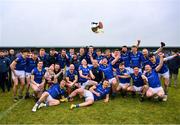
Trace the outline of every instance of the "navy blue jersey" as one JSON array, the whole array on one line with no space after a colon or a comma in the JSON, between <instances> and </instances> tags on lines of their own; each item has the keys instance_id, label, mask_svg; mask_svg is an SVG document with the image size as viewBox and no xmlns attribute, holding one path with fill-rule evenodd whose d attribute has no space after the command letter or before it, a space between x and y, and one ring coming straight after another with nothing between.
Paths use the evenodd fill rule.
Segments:
<instances>
[{"instance_id":1,"label":"navy blue jersey","mask_svg":"<svg viewBox=\"0 0 180 125\"><path fill-rule=\"evenodd\" d=\"M90 74L90 69L88 65L86 68L81 65L79 67L79 71L82 71L82 75L87 76L91 75ZM79 82L82 83L86 82L88 79L84 78L83 79L80 75L79 77Z\"/></svg>"},{"instance_id":2,"label":"navy blue jersey","mask_svg":"<svg viewBox=\"0 0 180 125\"><path fill-rule=\"evenodd\" d=\"M98 62L98 63L105 57L101 55L100 56L96 56L96 58L95 58Z\"/></svg>"},{"instance_id":3,"label":"navy blue jersey","mask_svg":"<svg viewBox=\"0 0 180 125\"><path fill-rule=\"evenodd\" d=\"M41 69L43 70L39 71L36 66L32 71L32 73L30 74L34 75L34 80L35 82L40 84L41 83L46 71L45 69Z\"/></svg>"},{"instance_id":4,"label":"navy blue jersey","mask_svg":"<svg viewBox=\"0 0 180 125\"><path fill-rule=\"evenodd\" d=\"M133 73L134 74L130 74L133 81L133 85L137 87L140 87L144 85L144 82L142 78L142 73L140 71L137 76Z\"/></svg>"},{"instance_id":5,"label":"navy blue jersey","mask_svg":"<svg viewBox=\"0 0 180 125\"><path fill-rule=\"evenodd\" d=\"M152 68L152 72L148 73L145 73L145 75L148 79L149 87L156 88L161 86L161 83L157 72L153 69Z\"/></svg>"},{"instance_id":6,"label":"navy blue jersey","mask_svg":"<svg viewBox=\"0 0 180 125\"><path fill-rule=\"evenodd\" d=\"M125 65L125 67L130 67L130 55L129 51L125 53L121 53L121 58L123 61Z\"/></svg>"},{"instance_id":7,"label":"navy blue jersey","mask_svg":"<svg viewBox=\"0 0 180 125\"><path fill-rule=\"evenodd\" d=\"M68 68L70 64L70 60L68 58L64 57L63 57L60 55L58 55L57 59L56 57L56 62L59 63L59 64L62 69L66 67L64 66L68 66Z\"/></svg>"},{"instance_id":8,"label":"navy blue jersey","mask_svg":"<svg viewBox=\"0 0 180 125\"><path fill-rule=\"evenodd\" d=\"M154 69L159 65L160 61L160 59L158 58L156 58L156 62L154 63L150 62L150 67L151 65L152 69ZM164 73L168 71L168 69L167 65L163 63L163 65L159 71L158 72L163 74Z\"/></svg>"},{"instance_id":9,"label":"navy blue jersey","mask_svg":"<svg viewBox=\"0 0 180 125\"><path fill-rule=\"evenodd\" d=\"M138 51L135 55L133 52L130 52L130 67L136 67L136 66L140 68L141 68L141 59L142 53Z\"/></svg>"},{"instance_id":10,"label":"navy blue jersey","mask_svg":"<svg viewBox=\"0 0 180 125\"><path fill-rule=\"evenodd\" d=\"M112 62L114 59L114 58L111 54L109 57L105 56L105 57L108 61L108 64Z\"/></svg>"},{"instance_id":11,"label":"navy blue jersey","mask_svg":"<svg viewBox=\"0 0 180 125\"><path fill-rule=\"evenodd\" d=\"M15 60L17 64L16 63L15 70L24 70L25 72L26 64L26 59L22 57L21 53L19 56L18 54L18 56Z\"/></svg>"},{"instance_id":12,"label":"navy blue jersey","mask_svg":"<svg viewBox=\"0 0 180 125\"><path fill-rule=\"evenodd\" d=\"M4 73L9 71L10 61L10 59L6 57L0 57L0 73Z\"/></svg>"},{"instance_id":13,"label":"navy blue jersey","mask_svg":"<svg viewBox=\"0 0 180 125\"><path fill-rule=\"evenodd\" d=\"M86 60L88 64L92 64L89 53L87 53L84 59L86 59ZM97 55L94 51L92 54L93 59L96 59Z\"/></svg>"},{"instance_id":14,"label":"navy blue jersey","mask_svg":"<svg viewBox=\"0 0 180 125\"><path fill-rule=\"evenodd\" d=\"M144 69L145 65L150 64L150 62L149 57L147 57L141 56L142 66Z\"/></svg>"},{"instance_id":15,"label":"navy blue jersey","mask_svg":"<svg viewBox=\"0 0 180 125\"><path fill-rule=\"evenodd\" d=\"M98 100L102 99L106 97L106 95L110 93L110 88L109 87L107 88L103 88L103 85L102 84L98 84L96 87L95 91L101 94L99 95L101 96L96 96L93 92L94 99L95 101Z\"/></svg>"},{"instance_id":16,"label":"navy blue jersey","mask_svg":"<svg viewBox=\"0 0 180 125\"><path fill-rule=\"evenodd\" d=\"M75 69L72 73L68 70L67 72L66 70L66 77L70 78L69 79L69 81L73 82L75 80L75 76L79 75L78 74L76 70Z\"/></svg>"},{"instance_id":17,"label":"navy blue jersey","mask_svg":"<svg viewBox=\"0 0 180 125\"><path fill-rule=\"evenodd\" d=\"M119 64L123 62L123 61L120 57L117 62L113 65L113 68L118 69L119 68Z\"/></svg>"},{"instance_id":18,"label":"navy blue jersey","mask_svg":"<svg viewBox=\"0 0 180 125\"><path fill-rule=\"evenodd\" d=\"M42 61L43 61L43 67L46 67L48 64L47 59L48 55L46 54L43 56L38 55L38 59Z\"/></svg>"},{"instance_id":19,"label":"navy blue jersey","mask_svg":"<svg viewBox=\"0 0 180 125\"><path fill-rule=\"evenodd\" d=\"M116 70L117 75L123 76L129 74L128 70L125 69L122 71L119 69ZM120 83L130 83L130 78L119 78L118 76Z\"/></svg>"},{"instance_id":20,"label":"navy blue jersey","mask_svg":"<svg viewBox=\"0 0 180 125\"><path fill-rule=\"evenodd\" d=\"M100 66L100 70L103 72L105 79L109 79L108 80L114 77L113 73L113 69L111 63L107 65L106 66L101 64Z\"/></svg>"},{"instance_id":21,"label":"navy blue jersey","mask_svg":"<svg viewBox=\"0 0 180 125\"><path fill-rule=\"evenodd\" d=\"M62 96L65 96L65 91L66 93L65 89L63 89L61 88L59 83L55 83L57 84L53 84L47 91L54 99L59 99L61 95Z\"/></svg>"},{"instance_id":22,"label":"navy blue jersey","mask_svg":"<svg viewBox=\"0 0 180 125\"><path fill-rule=\"evenodd\" d=\"M26 58L26 70L24 70L28 73L32 73L31 72L37 65L37 61L32 59L33 58Z\"/></svg>"},{"instance_id":23,"label":"navy blue jersey","mask_svg":"<svg viewBox=\"0 0 180 125\"><path fill-rule=\"evenodd\" d=\"M71 64L74 64L76 72L77 71L78 71L80 64L79 60L73 60L73 58Z\"/></svg>"}]
</instances>

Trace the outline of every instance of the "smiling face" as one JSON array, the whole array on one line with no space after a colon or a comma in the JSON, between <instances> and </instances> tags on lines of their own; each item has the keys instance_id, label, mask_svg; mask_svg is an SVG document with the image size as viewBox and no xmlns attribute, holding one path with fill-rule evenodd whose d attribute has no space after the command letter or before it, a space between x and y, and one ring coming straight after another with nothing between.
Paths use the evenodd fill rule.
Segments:
<instances>
[{"instance_id":1,"label":"smiling face","mask_svg":"<svg viewBox=\"0 0 180 125\"><path fill-rule=\"evenodd\" d=\"M4 56L4 52L2 51L0 51L0 57L3 57Z\"/></svg>"},{"instance_id":2,"label":"smiling face","mask_svg":"<svg viewBox=\"0 0 180 125\"><path fill-rule=\"evenodd\" d=\"M60 65L59 64L55 64L54 67L55 71L58 71L60 69Z\"/></svg>"},{"instance_id":3,"label":"smiling face","mask_svg":"<svg viewBox=\"0 0 180 125\"><path fill-rule=\"evenodd\" d=\"M103 88L108 88L109 84L110 83L106 80L104 80L103 84Z\"/></svg>"},{"instance_id":4,"label":"smiling face","mask_svg":"<svg viewBox=\"0 0 180 125\"><path fill-rule=\"evenodd\" d=\"M108 48L105 52L105 55L109 57L111 54L110 50Z\"/></svg>"},{"instance_id":5,"label":"smiling face","mask_svg":"<svg viewBox=\"0 0 180 125\"><path fill-rule=\"evenodd\" d=\"M41 69L42 69L43 65L43 61L39 61L37 65L38 68Z\"/></svg>"},{"instance_id":6,"label":"smiling face","mask_svg":"<svg viewBox=\"0 0 180 125\"><path fill-rule=\"evenodd\" d=\"M64 81L63 79L60 83L61 88L64 88L66 83L65 79Z\"/></svg>"},{"instance_id":7,"label":"smiling face","mask_svg":"<svg viewBox=\"0 0 180 125\"><path fill-rule=\"evenodd\" d=\"M131 49L133 53L136 53L137 51L137 47L135 46L134 45Z\"/></svg>"},{"instance_id":8,"label":"smiling face","mask_svg":"<svg viewBox=\"0 0 180 125\"><path fill-rule=\"evenodd\" d=\"M133 70L134 74L138 74L139 72L139 68L138 67L134 67Z\"/></svg>"},{"instance_id":9,"label":"smiling face","mask_svg":"<svg viewBox=\"0 0 180 125\"><path fill-rule=\"evenodd\" d=\"M123 64L119 64L119 68L120 70L124 70L125 69L125 65Z\"/></svg>"},{"instance_id":10,"label":"smiling face","mask_svg":"<svg viewBox=\"0 0 180 125\"><path fill-rule=\"evenodd\" d=\"M149 73L149 71L150 73L152 69L150 65L146 65L145 67L145 71Z\"/></svg>"},{"instance_id":11,"label":"smiling face","mask_svg":"<svg viewBox=\"0 0 180 125\"><path fill-rule=\"evenodd\" d=\"M73 72L75 68L73 64L71 64L69 68L70 72Z\"/></svg>"},{"instance_id":12,"label":"smiling face","mask_svg":"<svg viewBox=\"0 0 180 125\"><path fill-rule=\"evenodd\" d=\"M148 50L147 49L143 49L142 52L142 53L146 58L148 55Z\"/></svg>"},{"instance_id":13,"label":"smiling face","mask_svg":"<svg viewBox=\"0 0 180 125\"><path fill-rule=\"evenodd\" d=\"M94 67L98 67L98 61L97 60L93 60L92 64L93 64Z\"/></svg>"},{"instance_id":14,"label":"smiling face","mask_svg":"<svg viewBox=\"0 0 180 125\"><path fill-rule=\"evenodd\" d=\"M149 58L151 62L155 62L156 60L155 56L151 56L153 57L149 57Z\"/></svg>"},{"instance_id":15,"label":"smiling face","mask_svg":"<svg viewBox=\"0 0 180 125\"><path fill-rule=\"evenodd\" d=\"M102 61L103 66L104 65L107 65L108 61L105 57Z\"/></svg>"},{"instance_id":16,"label":"smiling face","mask_svg":"<svg viewBox=\"0 0 180 125\"><path fill-rule=\"evenodd\" d=\"M84 58L81 63L83 66L87 66L87 62Z\"/></svg>"},{"instance_id":17,"label":"smiling face","mask_svg":"<svg viewBox=\"0 0 180 125\"><path fill-rule=\"evenodd\" d=\"M66 51L64 50L61 51L61 56L64 57L66 56Z\"/></svg>"}]
</instances>

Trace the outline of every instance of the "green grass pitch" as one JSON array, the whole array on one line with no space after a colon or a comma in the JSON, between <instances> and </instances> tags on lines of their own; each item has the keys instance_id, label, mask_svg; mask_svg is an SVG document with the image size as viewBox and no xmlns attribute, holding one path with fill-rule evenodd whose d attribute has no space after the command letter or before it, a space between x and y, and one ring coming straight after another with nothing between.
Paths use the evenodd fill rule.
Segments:
<instances>
[{"instance_id":1,"label":"green grass pitch","mask_svg":"<svg viewBox=\"0 0 180 125\"><path fill-rule=\"evenodd\" d=\"M174 86L170 86L169 91L168 102L161 102L145 100L144 102L140 102L137 98L130 98L132 97L123 98L119 96L114 100L110 100L110 102L106 104L102 101L95 102L92 106L81 108L79 108L72 110L69 109L71 102L67 103L62 103L58 106L50 107L46 107L41 109L34 113L31 110L35 102L31 99L25 100L21 100L17 103L13 103L12 98L12 92L8 92L4 93L0 92L0 124L124 124L128 123L139 124L180 124L180 84L178 84L178 88L174 88ZM84 100L79 100L72 103L78 103ZM180 74L178 78L178 83L180 83Z\"/></svg>"}]
</instances>

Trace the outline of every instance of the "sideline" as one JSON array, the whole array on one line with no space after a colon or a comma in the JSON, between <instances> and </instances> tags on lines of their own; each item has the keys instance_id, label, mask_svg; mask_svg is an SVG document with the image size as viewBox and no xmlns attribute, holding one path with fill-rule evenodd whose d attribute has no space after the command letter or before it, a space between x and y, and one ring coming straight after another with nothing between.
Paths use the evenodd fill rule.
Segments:
<instances>
[{"instance_id":1,"label":"sideline","mask_svg":"<svg viewBox=\"0 0 180 125\"><path fill-rule=\"evenodd\" d=\"M15 103L6 110L4 112L0 113L0 120L2 120L2 118L3 118L9 113L21 102L22 102L23 99L19 100L19 101Z\"/></svg>"}]
</instances>

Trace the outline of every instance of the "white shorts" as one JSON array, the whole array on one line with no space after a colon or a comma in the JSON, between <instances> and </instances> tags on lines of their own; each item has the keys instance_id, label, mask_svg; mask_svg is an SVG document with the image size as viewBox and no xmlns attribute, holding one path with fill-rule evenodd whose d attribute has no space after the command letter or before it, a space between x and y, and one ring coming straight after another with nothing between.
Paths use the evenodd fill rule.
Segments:
<instances>
[{"instance_id":1,"label":"white shorts","mask_svg":"<svg viewBox=\"0 0 180 125\"><path fill-rule=\"evenodd\" d=\"M141 92L142 90L142 86L138 87L137 87L133 85L133 88L135 92Z\"/></svg>"},{"instance_id":2,"label":"white shorts","mask_svg":"<svg viewBox=\"0 0 180 125\"><path fill-rule=\"evenodd\" d=\"M17 75L18 78L25 78L25 71L23 70L14 70L16 75ZM12 79L15 79L14 73L12 71Z\"/></svg>"},{"instance_id":3,"label":"white shorts","mask_svg":"<svg viewBox=\"0 0 180 125\"><path fill-rule=\"evenodd\" d=\"M159 77L163 76L161 77L166 78L168 79L170 77L169 73L169 69L168 71L162 74L160 73L158 73Z\"/></svg>"},{"instance_id":4,"label":"white shorts","mask_svg":"<svg viewBox=\"0 0 180 125\"><path fill-rule=\"evenodd\" d=\"M82 83L81 88L83 88L84 89L88 84L89 86L90 80L85 81L87 82Z\"/></svg>"},{"instance_id":5,"label":"white shorts","mask_svg":"<svg viewBox=\"0 0 180 125\"><path fill-rule=\"evenodd\" d=\"M153 94L157 94L159 91L163 91L164 92L163 88L162 87L152 88L151 87L148 89L151 89L153 93Z\"/></svg>"},{"instance_id":6,"label":"white shorts","mask_svg":"<svg viewBox=\"0 0 180 125\"><path fill-rule=\"evenodd\" d=\"M116 78L114 77L110 79L108 79L109 83L109 85L111 85L113 80L116 80Z\"/></svg>"},{"instance_id":7,"label":"white shorts","mask_svg":"<svg viewBox=\"0 0 180 125\"><path fill-rule=\"evenodd\" d=\"M31 74L32 73L25 72L25 74L26 78L30 78Z\"/></svg>"},{"instance_id":8,"label":"white shorts","mask_svg":"<svg viewBox=\"0 0 180 125\"><path fill-rule=\"evenodd\" d=\"M135 72L133 70L133 68L130 68L129 72L131 73ZM142 69L140 68L139 67L139 72L141 72L142 74Z\"/></svg>"},{"instance_id":9,"label":"white shorts","mask_svg":"<svg viewBox=\"0 0 180 125\"><path fill-rule=\"evenodd\" d=\"M123 88L128 85L129 86L131 84L127 83L119 83L119 86Z\"/></svg>"},{"instance_id":10,"label":"white shorts","mask_svg":"<svg viewBox=\"0 0 180 125\"><path fill-rule=\"evenodd\" d=\"M93 92L88 91L90 90L85 90L84 88L84 94L83 95L85 99L86 102L88 100L91 99L94 101L94 97L92 93Z\"/></svg>"},{"instance_id":11,"label":"white shorts","mask_svg":"<svg viewBox=\"0 0 180 125\"><path fill-rule=\"evenodd\" d=\"M49 102L55 99L49 94L49 96L47 97L45 102Z\"/></svg>"}]
</instances>

